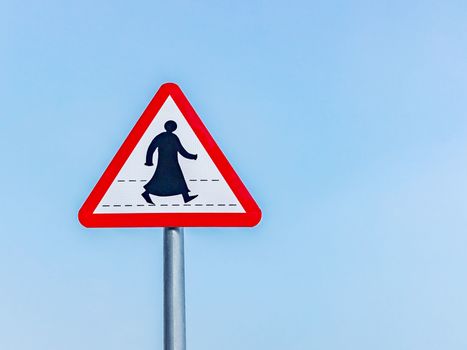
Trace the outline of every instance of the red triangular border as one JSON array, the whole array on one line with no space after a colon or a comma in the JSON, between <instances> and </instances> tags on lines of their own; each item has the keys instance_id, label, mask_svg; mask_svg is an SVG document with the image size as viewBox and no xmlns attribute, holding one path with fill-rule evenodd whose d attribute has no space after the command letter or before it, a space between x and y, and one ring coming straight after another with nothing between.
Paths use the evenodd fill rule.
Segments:
<instances>
[{"instance_id":1,"label":"red triangular border","mask_svg":"<svg viewBox=\"0 0 467 350\"><path fill-rule=\"evenodd\" d=\"M80 223L87 227L230 227L255 226L261 219L261 211L256 203L226 158L179 87L173 83L166 83L161 86L129 134L79 211L78 216ZM246 213L133 213L97 214L93 213L130 155L157 114L169 95L170 95L180 110L243 207Z\"/></svg>"}]
</instances>

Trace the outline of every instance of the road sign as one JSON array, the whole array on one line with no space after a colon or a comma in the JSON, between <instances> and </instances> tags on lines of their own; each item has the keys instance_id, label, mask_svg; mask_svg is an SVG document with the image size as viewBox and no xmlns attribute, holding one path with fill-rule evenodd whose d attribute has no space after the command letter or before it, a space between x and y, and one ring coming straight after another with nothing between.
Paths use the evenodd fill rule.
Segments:
<instances>
[{"instance_id":1,"label":"road sign","mask_svg":"<svg viewBox=\"0 0 467 350\"><path fill-rule=\"evenodd\" d=\"M178 86L172 83L162 85L125 140L80 210L78 216L81 223L87 227L180 227L203 226L254 226L261 220L261 212L258 206Z\"/></svg>"}]
</instances>

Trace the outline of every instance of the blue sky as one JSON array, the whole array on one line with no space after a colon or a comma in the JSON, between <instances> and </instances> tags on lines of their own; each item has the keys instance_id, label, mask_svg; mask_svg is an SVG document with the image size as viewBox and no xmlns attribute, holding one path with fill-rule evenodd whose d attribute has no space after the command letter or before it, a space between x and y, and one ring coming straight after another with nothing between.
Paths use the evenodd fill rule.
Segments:
<instances>
[{"instance_id":1,"label":"blue sky","mask_svg":"<svg viewBox=\"0 0 467 350\"><path fill-rule=\"evenodd\" d=\"M467 207L467 21L466 1L171 1L86 1L0 1L0 130L2 199L0 209L0 348L19 350L162 349L162 229L87 230L77 222L78 209L158 87L169 80L178 83L263 210L263 221L254 229L186 229L187 340L189 349L356 349L360 350L465 349L467 345L466 211Z\"/></svg>"}]
</instances>

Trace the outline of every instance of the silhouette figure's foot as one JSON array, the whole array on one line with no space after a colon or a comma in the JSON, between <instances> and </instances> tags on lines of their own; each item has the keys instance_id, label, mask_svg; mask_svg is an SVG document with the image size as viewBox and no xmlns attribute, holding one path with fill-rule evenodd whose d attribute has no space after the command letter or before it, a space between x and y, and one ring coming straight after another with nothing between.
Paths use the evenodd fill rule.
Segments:
<instances>
[{"instance_id":1,"label":"silhouette figure's foot","mask_svg":"<svg viewBox=\"0 0 467 350\"><path fill-rule=\"evenodd\" d=\"M146 202L150 204L154 204L151 198L150 197L149 193L146 191L142 193L142 197L146 200Z\"/></svg>"},{"instance_id":2,"label":"silhouette figure's foot","mask_svg":"<svg viewBox=\"0 0 467 350\"><path fill-rule=\"evenodd\" d=\"M194 195L190 196L184 196L184 202L187 203L191 201L197 197L199 196L197 195Z\"/></svg>"}]
</instances>

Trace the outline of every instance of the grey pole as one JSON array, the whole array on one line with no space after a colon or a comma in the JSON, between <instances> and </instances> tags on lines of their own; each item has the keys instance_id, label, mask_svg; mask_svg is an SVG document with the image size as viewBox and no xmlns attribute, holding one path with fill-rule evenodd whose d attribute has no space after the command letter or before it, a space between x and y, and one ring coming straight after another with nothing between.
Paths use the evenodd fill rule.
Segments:
<instances>
[{"instance_id":1,"label":"grey pole","mask_svg":"<svg viewBox=\"0 0 467 350\"><path fill-rule=\"evenodd\" d=\"M186 350L185 320L185 289L184 266L184 237L183 228L170 227L172 228L164 228L164 350Z\"/></svg>"}]
</instances>

